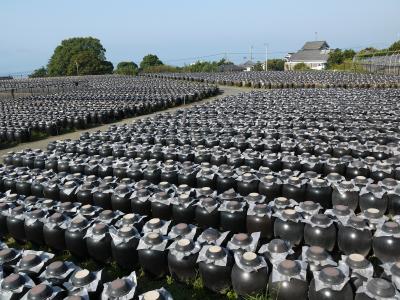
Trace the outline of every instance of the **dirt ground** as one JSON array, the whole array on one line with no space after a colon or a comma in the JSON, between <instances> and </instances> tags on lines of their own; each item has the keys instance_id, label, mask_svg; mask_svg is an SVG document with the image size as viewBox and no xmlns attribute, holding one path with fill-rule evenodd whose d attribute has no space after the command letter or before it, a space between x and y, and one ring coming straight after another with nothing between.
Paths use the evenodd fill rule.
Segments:
<instances>
[{"instance_id":1,"label":"dirt ground","mask_svg":"<svg viewBox=\"0 0 400 300\"><path fill-rule=\"evenodd\" d=\"M227 86L219 86L221 93L220 95L214 96L201 101L182 106L172 108L154 113L146 115L125 119L117 122L104 125L70 133L55 136L51 136L47 138L32 142L22 143L12 147L0 150L0 159L5 154L11 151L15 152L20 151L27 148L36 149L46 149L49 142L58 140L71 139L79 139L81 132L92 132L100 130L105 130L112 124L124 124L134 122L134 121L156 115L162 113L175 111L179 109L192 107L193 105L215 101L217 99L225 96L234 95L238 94L242 92L247 92L251 90L250 88L235 87Z\"/></svg>"}]
</instances>

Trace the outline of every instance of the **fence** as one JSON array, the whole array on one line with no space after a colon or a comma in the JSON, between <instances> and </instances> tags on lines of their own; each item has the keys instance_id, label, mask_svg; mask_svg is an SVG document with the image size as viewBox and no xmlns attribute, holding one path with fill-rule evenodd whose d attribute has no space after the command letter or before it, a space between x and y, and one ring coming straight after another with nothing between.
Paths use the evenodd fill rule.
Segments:
<instances>
[{"instance_id":1,"label":"fence","mask_svg":"<svg viewBox=\"0 0 400 300\"><path fill-rule=\"evenodd\" d=\"M364 71L372 73L376 73L392 75L400 75L400 51L390 52L389 51L385 53L378 52L366 55L357 56L353 59L353 63L359 68Z\"/></svg>"}]
</instances>

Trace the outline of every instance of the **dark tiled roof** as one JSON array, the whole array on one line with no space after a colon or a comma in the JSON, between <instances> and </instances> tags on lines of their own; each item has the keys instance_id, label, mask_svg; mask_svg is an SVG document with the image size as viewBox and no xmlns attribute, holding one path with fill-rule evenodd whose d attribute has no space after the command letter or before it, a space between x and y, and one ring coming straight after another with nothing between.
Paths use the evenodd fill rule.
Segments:
<instances>
[{"instance_id":1,"label":"dark tiled roof","mask_svg":"<svg viewBox=\"0 0 400 300\"><path fill-rule=\"evenodd\" d=\"M326 51L316 50L301 50L297 52L293 54L292 54L289 60L295 62L299 61L303 62L318 61L327 61L329 55Z\"/></svg>"},{"instance_id":2,"label":"dark tiled roof","mask_svg":"<svg viewBox=\"0 0 400 300\"><path fill-rule=\"evenodd\" d=\"M329 48L329 45L325 42L327 41L310 41L305 43L301 50L320 50Z\"/></svg>"}]
</instances>

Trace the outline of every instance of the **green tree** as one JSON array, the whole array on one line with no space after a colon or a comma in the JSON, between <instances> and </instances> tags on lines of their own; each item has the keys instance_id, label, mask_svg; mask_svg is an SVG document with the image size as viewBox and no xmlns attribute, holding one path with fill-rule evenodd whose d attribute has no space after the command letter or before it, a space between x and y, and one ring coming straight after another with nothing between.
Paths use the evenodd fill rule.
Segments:
<instances>
[{"instance_id":1,"label":"green tree","mask_svg":"<svg viewBox=\"0 0 400 300\"><path fill-rule=\"evenodd\" d=\"M106 61L105 56L106 51L98 39L90 37L77 37L68 39L62 41L60 45L56 47L55 51L50 59L47 67L49 76L54 76L77 75L77 70L76 66L78 63L78 72L80 75L87 74L106 74L112 72L111 63Z\"/></svg>"},{"instance_id":2,"label":"green tree","mask_svg":"<svg viewBox=\"0 0 400 300\"><path fill-rule=\"evenodd\" d=\"M111 74L113 71L113 66L111 62L101 60L90 51L84 51L78 53L71 57L70 63L67 67L67 76L76 75L92 75Z\"/></svg>"},{"instance_id":3,"label":"green tree","mask_svg":"<svg viewBox=\"0 0 400 300\"><path fill-rule=\"evenodd\" d=\"M345 49L344 51L343 49L342 56L343 54L343 59L346 60L353 59L356 54L356 52L352 49Z\"/></svg>"},{"instance_id":4,"label":"green tree","mask_svg":"<svg viewBox=\"0 0 400 300\"><path fill-rule=\"evenodd\" d=\"M264 69L263 63L259 62L257 62L257 64L256 62L252 68L252 71L263 71Z\"/></svg>"},{"instance_id":5,"label":"green tree","mask_svg":"<svg viewBox=\"0 0 400 300\"><path fill-rule=\"evenodd\" d=\"M328 56L327 64L328 68L334 66L332 65L337 65L343 63L344 59L343 53L341 49L337 48L335 49L329 53L329 58Z\"/></svg>"},{"instance_id":6,"label":"green tree","mask_svg":"<svg viewBox=\"0 0 400 300\"><path fill-rule=\"evenodd\" d=\"M47 70L44 66L40 68L33 71L33 73L29 75L29 78L33 78L46 77L47 75Z\"/></svg>"},{"instance_id":7,"label":"green tree","mask_svg":"<svg viewBox=\"0 0 400 300\"><path fill-rule=\"evenodd\" d=\"M118 63L115 73L121 75L137 75L138 71L138 65L133 62L122 62Z\"/></svg>"},{"instance_id":8,"label":"green tree","mask_svg":"<svg viewBox=\"0 0 400 300\"><path fill-rule=\"evenodd\" d=\"M140 62L140 67L141 69L145 69L149 67L163 65L163 63L157 56L152 54L147 54L149 55L144 56L141 63Z\"/></svg>"},{"instance_id":9,"label":"green tree","mask_svg":"<svg viewBox=\"0 0 400 300\"><path fill-rule=\"evenodd\" d=\"M269 59L267 63L268 67L268 71L282 71L284 70L284 66L285 62L283 59Z\"/></svg>"},{"instance_id":10,"label":"green tree","mask_svg":"<svg viewBox=\"0 0 400 300\"><path fill-rule=\"evenodd\" d=\"M395 42L387 49L390 51L400 51L400 40Z\"/></svg>"},{"instance_id":11,"label":"green tree","mask_svg":"<svg viewBox=\"0 0 400 300\"><path fill-rule=\"evenodd\" d=\"M295 65L293 69L297 71L311 70L310 69L305 63L299 63Z\"/></svg>"}]
</instances>

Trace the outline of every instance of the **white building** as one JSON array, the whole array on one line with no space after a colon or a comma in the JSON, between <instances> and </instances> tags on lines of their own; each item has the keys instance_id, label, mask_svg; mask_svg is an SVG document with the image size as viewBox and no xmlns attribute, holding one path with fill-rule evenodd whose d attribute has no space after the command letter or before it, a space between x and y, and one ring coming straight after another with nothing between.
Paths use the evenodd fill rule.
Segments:
<instances>
[{"instance_id":1,"label":"white building","mask_svg":"<svg viewBox=\"0 0 400 300\"><path fill-rule=\"evenodd\" d=\"M293 70L295 65L302 63L306 64L310 69L317 70L322 70L326 68L327 61L329 56L330 48L326 41L313 41L311 42L306 42L302 48L297 52L292 54L285 57L287 61L285 63L285 70Z\"/></svg>"}]
</instances>

